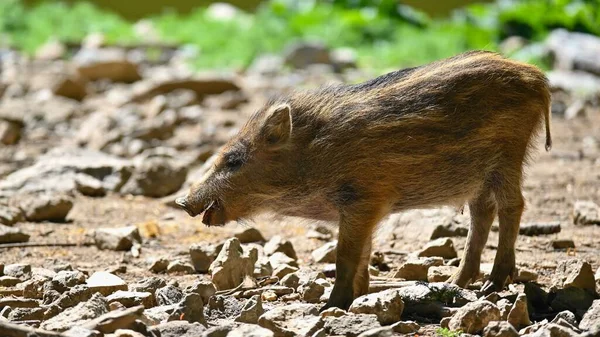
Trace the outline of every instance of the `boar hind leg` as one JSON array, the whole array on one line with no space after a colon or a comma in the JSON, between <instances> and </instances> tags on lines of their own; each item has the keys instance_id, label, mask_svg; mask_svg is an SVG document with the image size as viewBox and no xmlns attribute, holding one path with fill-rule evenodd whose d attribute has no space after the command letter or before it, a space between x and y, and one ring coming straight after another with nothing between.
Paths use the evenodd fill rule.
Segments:
<instances>
[{"instance_id":1,"label":"boar hind leg","mask_svg":"<svg viewBox=\"0 0 600 337\"><path fill-rule=\"evenodd\" d=\"M479 274L481 255L488 238L489 231L496 214L496 203L494 199L490 188L484 187L480 193L469 202L470 218L470 227L463 257L461 260L457 273L452 276L449 282L464 288L469 284L477 279Z\"/></svg>"},{"instance_id":2,"label":"boar hind leg","mask_svg":"<svg viewBox=\"0 0 600 337\"><path fill-rule=\"evenodd\" d=\"M372 237L369 237L367 241L364 246L358 267L356 275L354 279L354 298L359 297L368 293L370 276L369 273L369 268L371 253Z\"/></svg>"},{"instance_id":3,"label":"boar hind leg","mask_svg":"<svg viewBox=\"0 0 600 337\"><path fill-rule=\"evenodd\" d=\"M498 247L493 266L489 279L481 290L487 293L495 291L501 291L509 280L513 278L516 271L515 260L515 245L519 229L521 217L524 207L524 200L522 195L520 182L521 174L520 169L510 180L506 179L501 180L503 184L498 189L495 193L498 205L499 229L499 236Z\"/></svg>"},{"instance_id":4,"label":"boar hind leg","mask_svg":"<svg viewBox=\"0 0 600 337\"><path fill-rule=\"evenodd\" d=\"M343 309L348 309L354 299L354 295L365 291L368 286L368 278L364 279L365 273L367 266L363 266L366 260L364 257L367 250L370 252L371 236L376 224L381 218L377 212L367 211L362 212L357 208L353 208L353 214L346 214L342 213L339 230L336 257L336 277L333 290L328 301L321 311L331 307L337 307ZM358 274L360 279L358 282L359 289L355 289L355 281Z\"/></svg>"}]
</instances>

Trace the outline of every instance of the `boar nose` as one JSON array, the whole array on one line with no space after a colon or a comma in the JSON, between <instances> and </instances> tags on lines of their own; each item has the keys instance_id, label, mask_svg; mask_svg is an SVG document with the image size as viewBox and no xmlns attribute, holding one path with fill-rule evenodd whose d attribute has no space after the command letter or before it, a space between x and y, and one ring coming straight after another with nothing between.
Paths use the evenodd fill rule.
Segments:
<instances>
[{"instance_id":1,"label":"boar nose","mask_svg":"<svg viewBox=\"0 0 600 337\"><path fill-rule=\"evenodd\" d=\"M179 197L175 199L175 204L182 208L184 210L192 217L196 215L191 209L187 202L187 197Z\"/></svg>"}]
</instances>

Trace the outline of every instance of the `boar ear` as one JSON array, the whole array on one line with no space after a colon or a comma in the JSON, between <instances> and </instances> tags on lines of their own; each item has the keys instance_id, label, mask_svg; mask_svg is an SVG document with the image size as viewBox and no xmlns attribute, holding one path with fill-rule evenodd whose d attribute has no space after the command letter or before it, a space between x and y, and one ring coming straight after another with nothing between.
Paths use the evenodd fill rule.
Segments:
<instances>
[{"instance_id":1,"label":"boar ear","mask_svg":"<svg viewBox=\"0 0 600 337\"><path fill-rule=\"evenodd\" d=\"M287 141L291 137L292 129L291 107L287 104L281 104L273 108L264 123L262 132L267 142L272 145L281 144Z\"/></svg>"}]
</instances>

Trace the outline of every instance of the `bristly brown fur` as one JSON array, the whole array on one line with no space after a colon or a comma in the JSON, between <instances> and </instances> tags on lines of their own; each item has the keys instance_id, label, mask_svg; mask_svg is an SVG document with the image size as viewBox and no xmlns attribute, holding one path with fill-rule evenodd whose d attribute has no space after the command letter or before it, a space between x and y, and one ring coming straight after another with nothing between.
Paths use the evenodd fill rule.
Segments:
<instances>
[{"instance_id":1,"label":"bristly brown fur","mask_svg":"<svg viewBox=\"0 0 600 337\"><path fill-rule=\"evenodd\" d=\"M253 116L235 138L231 140L219 156L212 172L191 190L188 200L194 214L202 212L210 200L218 200L219 210L214 216L224 221L248 217L258 212L265 211L320 220L340 221L336 285L327 306L348 307L353 297L365 293L368 288L368 261L371 237L376 224L390 212L449 204L459 206L469 202L472 222L464 258L458 272L450 281L463 286L474 281L479 271L479 259L494 217L498 213L501 233L497 256L487 289L501 289L514 271L514 244L524 203L521 191L523 169L533 137L544 122L546 127L546 149L550 150L551 142L549 119L550 94L546 77L536 67L506 59L495 53L474 51L419 67L396 71L357 85L330 86L277 98Z\"/></svg>"}]
</instances>

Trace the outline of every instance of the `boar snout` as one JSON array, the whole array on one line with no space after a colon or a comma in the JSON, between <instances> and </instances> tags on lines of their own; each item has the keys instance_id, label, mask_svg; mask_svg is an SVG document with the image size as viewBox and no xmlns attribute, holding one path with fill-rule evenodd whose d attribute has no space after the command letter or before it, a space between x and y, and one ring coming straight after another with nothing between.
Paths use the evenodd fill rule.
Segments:
<instances>
[{"instance_id":1,"label":"boar snout","mask_svg":"<svg viewBox=\"0 0 600 337\"><path fill-rule=\"evenodd\" d=\"M227 220L226 219L225 213L223 208L218 200L212 200L205 202L198 202L190 201L189 195L177 198L175 201L176 204L183 209L192 217L194 217L202 213L204 213L202 220L203 223L208 226L219 226L224 225Z\"/></svg>"},{"instance_id":2,"label":"boar snout","mask_svg":"<svg viewBox=\"0 0 600 337\"><path fill-rule=\"evenodd\" d=\"M175 199L175 204L177 205L187 212L190 216L194 217L200 213L201 212L195 212L190 205L187 200L189 196L185 196L183 197L179 197Z\"/></svg>"}]
</instances>

